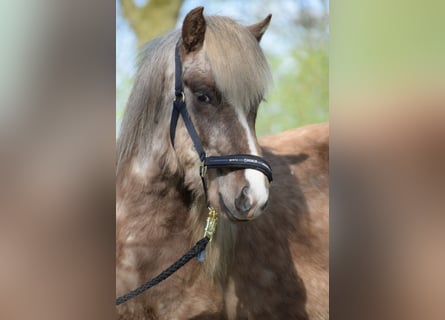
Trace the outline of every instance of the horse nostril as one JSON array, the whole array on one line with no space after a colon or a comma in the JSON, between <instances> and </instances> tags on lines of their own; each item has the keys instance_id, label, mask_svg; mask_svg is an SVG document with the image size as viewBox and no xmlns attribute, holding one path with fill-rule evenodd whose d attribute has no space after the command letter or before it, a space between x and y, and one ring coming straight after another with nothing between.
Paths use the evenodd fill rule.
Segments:
<instances>
[{"instance_id":1,"label":"horse nostril","mask_svg":"<svg viewBox=\"0 0 445 320\"><path fill-rule=\"evenodd\" d=\"M253 204L249 195L250 191L249 187L245 186L242 190L240 194L235 200L235 206L240 212L244 213L248 213L252 207L254 205Z\"/></svg>"}]
</instances>

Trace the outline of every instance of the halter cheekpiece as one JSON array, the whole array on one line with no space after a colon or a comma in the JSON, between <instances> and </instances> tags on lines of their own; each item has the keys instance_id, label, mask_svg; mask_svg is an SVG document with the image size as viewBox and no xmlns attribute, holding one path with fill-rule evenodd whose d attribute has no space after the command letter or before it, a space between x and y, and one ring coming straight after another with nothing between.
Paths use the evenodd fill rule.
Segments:
<instances>
[{"instance_id":1,"label":"halter cheekpiece","mask_svg":"<svg viewBox=\"0 0 445 320\"><path fill-rule=\"evenodd\" d=\"M185 95L183 88L182 73L182 65L179 53L179 42L175 50L175 96L171 120L170 131L171 142L174 147L174 140L177 123L180 113L201 161L200 169L199 173L202 181L206 204L209 210L203 238L196 243L187 253L157 276L143 284L137 288L121 296L116 299L116 305L119 305L137 296L166 279L193 258L196 257L202 262L204 258L206 245L210 242L216 230L218 213L209 203L207 193L206 178L207 169L219 168L246 169L246 168L261 171L268 179L270 183L272 180L272 170L269 164L263 159L257 156L245 154L238 154L223 156L213 156L207 157L200 140L189 115L186 108Z\"/></svg>"}]
</instances>

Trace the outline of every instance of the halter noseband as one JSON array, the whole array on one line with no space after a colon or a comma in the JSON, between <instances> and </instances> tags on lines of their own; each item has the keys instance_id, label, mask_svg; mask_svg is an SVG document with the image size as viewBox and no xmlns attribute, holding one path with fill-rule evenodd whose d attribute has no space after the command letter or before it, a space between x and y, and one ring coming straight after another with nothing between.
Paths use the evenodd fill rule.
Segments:
<instances>
[{"instance_id":1,"label":"halter noseband","mask_svg":"<svg viewBox=\"0 0 445 320\"><path fill-rule=\"evenodd\" d=\"M238 154L222 156L211 156L207 157L198 135L194 127L186 108L185 95L183 87L182 70L182 65L179 53L179 43L178 41L175 51L175 99L173 103L173 108L170 127L170 136L172 145L174 146L175 133L178 120L180 113L182 117L188 132L192 140L201 162L200 170L200 174L203 184L204 192L207 206L210 208L207 196L207 189L205 179L207 168L211 169L216 168L253 169L261 171L268 179L271 183L273 179L271 166L263 159L257 156L246 154Z\"/></svg>"}]
</instances>

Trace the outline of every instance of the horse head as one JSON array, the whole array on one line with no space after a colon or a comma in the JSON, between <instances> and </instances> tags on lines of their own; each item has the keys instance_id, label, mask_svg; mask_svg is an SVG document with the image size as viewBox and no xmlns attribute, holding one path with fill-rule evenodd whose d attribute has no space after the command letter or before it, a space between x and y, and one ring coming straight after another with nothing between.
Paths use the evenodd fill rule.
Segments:
<instances>
[{"instance_id":1,"label":"horse head","mask_svg":"<svg viewBox=\"0 0 445 320\"><path fill-rule=\"evenodd\" d=\"M255 124L258 107L267 89L270 73L266 60L259 46L259 42L270 22L270 15L257 24L247 27L242 26L230 19L222 17L204 17L203 8L199 7L193 10L185 17L179 42L179 56L182 63L182 72L183 90L188 112L204 149L208 156L220 156L238 154L261 156L261 151L255 134ZM208 170L208 197L210 204L231 221L244 221L254 219L261 215L269 197L269 181L263 173L255 169L245 168L235 170L231 168L219 168L214 170ZM186 186L197 194L201 193L201 182L197 174L200 161L184 124L180 120L174 137L175 143L174 147L180 166L184 169Z\"/></svg>"}]
</instances>

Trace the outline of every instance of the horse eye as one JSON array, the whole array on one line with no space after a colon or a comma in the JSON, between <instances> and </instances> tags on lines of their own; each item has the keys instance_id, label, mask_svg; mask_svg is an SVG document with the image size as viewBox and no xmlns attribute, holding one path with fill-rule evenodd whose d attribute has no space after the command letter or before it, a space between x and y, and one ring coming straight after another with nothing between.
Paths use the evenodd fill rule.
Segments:
<instances>
[{"instance_id":1,"label":"horse eye","mask_svg":"<svg viewBox=\"0 0 445 320\"><path fill-rule=\"evenodd\" d=\"M209 104L211 101L210 97L208 95L202 94L201 94L197 95L197 97L198 101L205 104Z\"/></svg>"}]
</instances>

